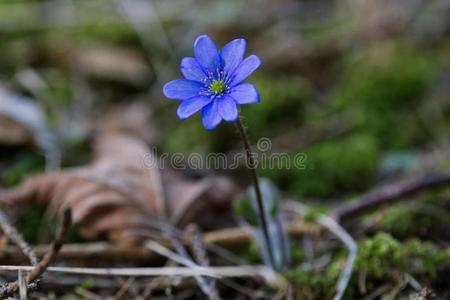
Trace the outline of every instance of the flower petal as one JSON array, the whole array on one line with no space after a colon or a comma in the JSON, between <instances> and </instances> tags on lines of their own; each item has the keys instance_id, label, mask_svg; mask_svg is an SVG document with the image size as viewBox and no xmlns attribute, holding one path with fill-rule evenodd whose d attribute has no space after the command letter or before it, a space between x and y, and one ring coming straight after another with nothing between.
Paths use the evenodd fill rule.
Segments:
<instances>
[{"instance_id":1,"label":"flower petal","mask_svg":"<svg viewBox=\"0 0 450 300\"><path fill-rule=\"evenodd\" d=\"M182 59L180 67L181 72L186 79L191 80L202 82L207 77L205 73L197 61L197 60L191 57L186 57Z\"/></svg>"},{"instance_id":2,"label":"flower petal","mask_svg":"<svg viewBox=\"0 0 450 300\"><path fill-rule=\"evenodd\" d=\"M179 106L177 110L177 113L180 119L185 119L191 116L197 112L205 106L210 103L212 99L210 97L204 96L196 96L189 99L183 101Z\"/></svg>"},{"instance_id":3,"label":"flower petal","mask_svg":"<svg viewBox=\"0 0 450 300\"><path fill-rule=\"evenodd\" d=\"M212 102L203 108L202 113L202 118L203 126L208 130L212 130L218 126L222 120L222 118L220 115L218 105L219 107L218 102L217 100L213 100Z\"/></svg>"},{"instance_id":4,"label":"flower petal","mask_svg":"<svg viewBox=\"0 0 450 300\"><path fill-rule=\"evenodd\" d=\"M258 103L260 100L259 94L254 85L249 83L243 83L232 88L229 95L239 104L249 104Z\"/></svg>"},{"instance_id":5,"label":"flower petal","mask_svg":"<svg viewBox=\"0 0 450 300\"><path fill-rule=\"evenodd\" d=\"M195 57L199 64L204 68L211 71L215 71L218 69L220 62L219 58L219 54L216 46L210 37L206 35L200 35L196 40L194 44L194 49Z\"/></svg>"},{"instance_id":6,"label":"flower petal","mask_svg":"<svg viewBox=\"0 0 450 300\"><path fill-rule=\"evenodd\" d=\"M260 66L261 62L260 58L255 55L251 55L244 60L242 62L237 68L234 73L232 79L229 86L233 86L238 84L244 80L249 76Z\"/></svg>"},{"instance_id":7,"label":"flower petal","mask_svg":"<svg viewBox=\"0 0 450 300\"><path fill-rule=\"evenodd\" d=\"M180 79L176 79L165 84L163 88L163 92L166 97L170 99L175 99L182 100L190 98L195 96L199 94L200 90L203 86L203 84L199 82L190 80Z\"/></svg>"},{"instance_id":8,"label":"flower petal","mask_svg":"<svg viewBox=\"0 0 450 300\"><path fill-rule=\"evenodd\" d=\"M236 121L238 117L238 112L236 103L233 98L229 97L230 96L225 96L224 98L216 100L218 102L218 109L221 116L225 121L232 122Z\"/></svg>"},{"instance_id":9,"label":"flower petal","mask_svg":"<svg viewBox=\"0 0 450 300\"><path fill-rule=\"evenodd\" d=\"M236 39L230 42L223 47L220 54L221 58L222 67L224 71L230 74L237 68L242 61L245 52L246 44L246 40L242 39Z\"/></svg>"}]
</instances>

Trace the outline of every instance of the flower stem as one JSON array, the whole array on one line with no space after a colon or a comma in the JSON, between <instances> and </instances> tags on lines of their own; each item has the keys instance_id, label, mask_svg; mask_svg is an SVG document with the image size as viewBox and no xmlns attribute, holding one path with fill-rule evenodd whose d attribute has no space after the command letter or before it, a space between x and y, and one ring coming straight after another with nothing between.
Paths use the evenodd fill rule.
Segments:
<instances>
[{"instance_id":1,"label":"flower stem","mask_svg":"<svg viewBox=\"0 0 450 300\"><path fill-rule=\"evenodd\" d=\"M236 123L246 154L246 164L249 170L251 180L254 186L258 209L259 222L262 228L267 249L270 263L273 268L274 266L274 259L271 246L272 244L270 238L267 220L266 221L266 216L260 188L254 159L251 148L249 140L241 121L239 116Z\"/></svg>"}]
</instances>

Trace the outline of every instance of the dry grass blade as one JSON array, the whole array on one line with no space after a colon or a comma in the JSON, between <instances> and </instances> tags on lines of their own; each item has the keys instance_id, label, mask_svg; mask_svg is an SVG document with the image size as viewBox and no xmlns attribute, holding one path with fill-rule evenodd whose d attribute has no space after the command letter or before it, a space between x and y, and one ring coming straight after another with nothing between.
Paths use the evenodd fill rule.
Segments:
<instances>
[{"instance_id":1,"label":"dry grass blade","mask_svg":"<svg viewBox=\"0 0 450 300\"><path fill-rule=\"evenodd\" d=\"M183 243L183 237L179 230L173 227L169 224L161 224L161 230L166 234L177 254L173 253L177 256L173 256L173 261L182 265L193 268L203 268L196 264L186 249ZM220 298L213 288L209 284L209 280L204 277L199 275L195 275L194 278L198 286L201 290L209 299L213 300L220 299Z\"/></svg>"},{"instance_id":2,"label":"dry grass blade","mask_svg":"<svg viewBox=\"0 0 450 300\"><path fill-rule=\"evenodd\" d=\"M170 259L177 263L181 264L194 269L199 269L207 272L205 269L186 258L178 254L177 254L163 246L153 241L146 241L145 246L153 251ZM209 276L214 277L214 274L209 274Z\"/></svg>"},{"instance_id":3,"label":"dry grass blade","mask_svg":"<svg viewBox=\"0 0 450 300\"><path fill-rule=\"evenodd\" d=\"M212 276L219 278L262 278L268 286L274 288L281 290L286 290L287 286L287 282L285 278L276 272L271 268L259 265L244 265L240 266L222 266L206 267L204 269L195 269L187 267L137 268L86 268L64 267L47 267L46 272L55 272L71 274L101 276L120 276L151 277L168 276L166 277L178 276L182 277L205 276L214 275ZM0 271L16 271L20 270L31 271L35 268L29 266L0 266Z\"/></svg>"},{"instance_id":4,"label":"dry grass blade","mask_svg":"<svg viewBox=\"0 0 450 300\"><path fill-rule=\"evenodd\" d=\"M20 300L26 300L27 298L28 289L27 286L25 272L21 270L19 270L18 273L19 292L19 294Z\"/></svg>"}]
</instances>

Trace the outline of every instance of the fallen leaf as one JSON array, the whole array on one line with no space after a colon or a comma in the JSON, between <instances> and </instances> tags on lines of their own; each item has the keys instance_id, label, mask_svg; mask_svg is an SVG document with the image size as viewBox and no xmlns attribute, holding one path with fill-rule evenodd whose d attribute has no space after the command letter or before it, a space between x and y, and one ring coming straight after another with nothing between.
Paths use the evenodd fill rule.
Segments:
<instances>
[{"instance_id":1,"label":"fallen leaf","mask_svg":"<svg viewBox=\"0 0 450 300\"><path fill-rule=\"evenodd\" d=\"M54 211L61 211L71 207L73 221L79 225L80 234L88 238L94 238L106 233L110 239L124 245L134 244L142 240L138 230L149 230L153 221L166 221L178 226L183 226L189 223L196 223L205 229L221 227L230 220L231 202L238 189L229 177L212 175L202 179L191 179L176 171L169 168L160 169L147 167L144 160L152 155L143 139L124 130L115 124L112 129L102 128L93 143L93 160L88 165L31 177L15 188L7 190L0 190L0 198L3 203L16 204L23 202L31 202L45 206L50 205Z\"/></svg>"}]
</instances>

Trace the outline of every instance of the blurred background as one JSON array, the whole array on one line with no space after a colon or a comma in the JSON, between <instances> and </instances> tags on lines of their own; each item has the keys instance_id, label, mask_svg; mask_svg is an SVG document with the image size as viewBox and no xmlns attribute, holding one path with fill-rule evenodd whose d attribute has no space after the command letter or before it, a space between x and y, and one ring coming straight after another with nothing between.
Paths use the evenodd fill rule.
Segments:
<instances>
[{"instance_id":1,"label":"blurred background","mask_svg":"<svg viewBox=\"0 0 450 300\"><path fill-rule=\"evenodd\" d=\"M293 155L306 153L305 169L264 169L259 172L277 186L284 198L299 200L321 211L328 211L377 187L414 176L450 171L450 4L447 0L283 0L215 1L191 0L46 0L0 0L0 179L2 188L15 187L26 178L45 171L88 164L92 158L92 140L102 131L119 128L158 148L158 153L234 153L241 148L234 126L224 123L211 133L203 129L199 116L180 122L176 115L176 103L165 99L161 91L164 82L179 77L179 59L193 54L193 42L198 35L207 34L220 46L240 36L247 40L247 55L254 53L262 58L263 64L250 79L261 92L261 104L242 106L241 112L253 142L264 136L272 141L272 151ZM354 276L349 299L360 299L387 284L391 292L399 283L397 274L416 274L417 281L433 288L444 298L449 297L448 282L449 268L439 271L438 264L449 265L450 189L423 193L349 223L353 235L363 243L364 259L377 258L374 264L364 269L369 282L363 289L356 282L364 275ZM325 267L307 274L293 270L290 278L305 290L297 295L301 299L328 299L323 291L336 283L335 265L327 263ZM205 170L184 170L182 175L196 182L211 176L223 176L234 183L221 184L220 190L232 199L246 186L245 171ZM46 241L37 232L45 212L24 206L13 210L17 226L30 243ZM377 270L377 263L406 247L422 251L424 268L415 273L414 262L400 262L407 254L402 252L397 260L386 265L389 270ZM85 241L75 234L71 241ZM300 261L306 254L293 253ZM162 174L163 182L171 176Z\"/></svg>"}]
</instances>

